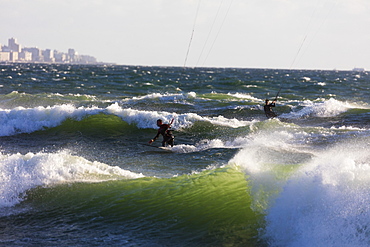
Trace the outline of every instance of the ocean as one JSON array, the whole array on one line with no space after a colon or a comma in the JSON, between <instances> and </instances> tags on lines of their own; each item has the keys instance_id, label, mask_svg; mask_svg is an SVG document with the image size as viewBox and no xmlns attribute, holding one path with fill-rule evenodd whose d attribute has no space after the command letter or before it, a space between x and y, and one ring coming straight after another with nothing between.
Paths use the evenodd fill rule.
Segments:
<instances>
[{"instance_id":1,"label":"ocean","mask_svg":"<svg viewBox=\"0 0 370 247\"><path fill-rule=\"evenodd\" d=\"M370 246L370 74L365 71L291 70L269 69L155 67L109 65L1 64L0 72L0 246L226 246L290 246L294 247L331 246ZM169 123L173 119L174 147L161 148L161 137L149 146L147 142L157 134L156 119ZM263 110L265 98L273 100L277 97L276 108L277 118L267 119Z\"/></svg>"}]
</instances>

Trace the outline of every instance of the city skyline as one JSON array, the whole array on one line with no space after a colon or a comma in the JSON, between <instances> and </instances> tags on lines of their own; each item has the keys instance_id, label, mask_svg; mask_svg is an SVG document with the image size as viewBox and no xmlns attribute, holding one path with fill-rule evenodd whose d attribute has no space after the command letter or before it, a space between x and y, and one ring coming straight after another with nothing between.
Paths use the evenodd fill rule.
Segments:
<instances>
[{"instance_id":1,"label":"city skyline","mask_svg":"<svg viewBox=\"0 0 370 247\"><path fill-rule=\"evenodd\" d=\"M8 39L8 45L2 45L0 42L0 62L35 62L58 63L64 63L87 64L94 64L98 63L96 58L92 56L88 55L79 55L73 48L69 48L67 52L61 52L55 49L41 49L37 47L22 47L22 45L18 43L17 39L13 37Z\"/></svg>"}]
</instances>

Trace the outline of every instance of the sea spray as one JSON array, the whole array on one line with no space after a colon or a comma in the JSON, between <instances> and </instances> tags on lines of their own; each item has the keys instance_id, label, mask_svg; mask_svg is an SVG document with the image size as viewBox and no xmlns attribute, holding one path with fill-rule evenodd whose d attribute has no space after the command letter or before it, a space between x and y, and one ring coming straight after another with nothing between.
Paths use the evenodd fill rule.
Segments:
<instances>
[{"instance_id":1,"label":"sea spray","mask_svg":"<svg viewBox=\"0 0 370 247\"><path fill-rule=\"evenodd\" d=\"M370 232L368 226L370 219L370 190L370 177L370 158L367 146L369 140L343 144L339 144L333 148L323 151L293 174L274 202L271 203L267 211L265 236L273 246L369 246Z\"/></svg>"},{"instance_id":2,"label":"sea spray","mask_svg":"<svg viewBox=\"0 0 370 247\"><path fill-rule=\"evenodd\" d=\"M263 213L275 199L285 184L288 178L301 166L303 162L310 160L313 154L309 151L298 147L301 143L301 139L302 133L291 131L294 130L294 125L281 125L279 121L269 120L264 124L259 126L254 132L246 138L245 143L241 150L236 154L234 158L229 161L229 165L236 166L245 172L251 184L253 197L252 208L256 211Z\"/></svg>"},{"instance_id":3,"label":"sea spray","mask_svg":"<svg viewBox=\"0 0 370 247\"><path fill-rule=\"evenodd\" d=\"M354 104L350 104L349 102L342 102L333 98L326 100L315 100L317 101L306 100L296 107L298 109L287 114L282 115L283 118L290 118L294 119L297 118L318 117L323 118L334 117L345 112L349 109L360 107L363 108L363 106L359 106Z\"/></svg>"}]
</instances>

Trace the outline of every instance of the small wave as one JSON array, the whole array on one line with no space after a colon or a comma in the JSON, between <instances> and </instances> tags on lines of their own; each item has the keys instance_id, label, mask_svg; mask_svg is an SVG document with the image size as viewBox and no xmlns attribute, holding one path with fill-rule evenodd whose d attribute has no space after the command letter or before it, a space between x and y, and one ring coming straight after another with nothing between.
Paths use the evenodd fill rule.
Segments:
<instances>
[{"instance_id":1,"label":"small wave","mask_svg":"<svg viewBox=\"0 0 370 247\"><path fill-rule=\"evenodd\" d=\"M309 77L301 77L300 79L303 81L311 81L311 78Z\"/></svg>"},{"instance_id":2,"label":"small wave","mask_svg":"<svg viewBox=\"0 0 370 247\"><path fill-rule=\"evenodd\" d=\"M302 105L301 105L303 108L297 111L289 112L291 113L282 114L281 117L286 118L290 118L294 119L308 117L308 116L321 117L321 118L328 117L333 117L343 113L352 108L358 107L347 102L342 102L337 100L333 98L330 99L325 101L319 102L313 102L309 100L304 101Z\"/></svg>"},{"instance_id":3,"label":"small wave","mask_svg":"<svg viewBox=\"0 0 370 247\"><path fill-rule=\"evenodd\" d=\"M164 101L170 101L183 100L191 98L196 98L196 93L194 92L188 92L190 93L182 94L166 94L154 93L139 97L134 97L131 99L126 99L130 101L132 100L136 100L153 99L158 99Z\"/></svg>"},{"instance_id":4,"label":"small wave","mask_svg":"<svg viewBox=\"0 0 370 247\"><path fill-rule=\"evenodd\" d=\"M239 99L245 99L250 100L254 102L263 102L263 100L256 98L248 94L236 93L234 94L230 94L230 95Z\"/></svg>"}]
</instances>

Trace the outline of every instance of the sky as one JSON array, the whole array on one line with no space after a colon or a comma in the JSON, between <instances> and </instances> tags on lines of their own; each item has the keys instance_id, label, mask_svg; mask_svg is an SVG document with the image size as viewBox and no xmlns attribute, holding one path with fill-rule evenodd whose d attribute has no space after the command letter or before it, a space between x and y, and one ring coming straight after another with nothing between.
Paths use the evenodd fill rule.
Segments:
<instances>
[{"instance_id":1,"label":"sky","mask_svg":"<svg viewBox=\"0 0 370 247\"><path fill-rule=\"evenodd\" d=\"M55 49L64 53L71 47L82 55L90 55L96 57L98 61L126 65L161 66L264 68L291 69L329 69L350 70L355 67L370 69L370 0L365 0L0 0L0 44L7 45L9 38L14 37L22 47L37 47L41 49Z\"/></svg>"}]
</instances>

